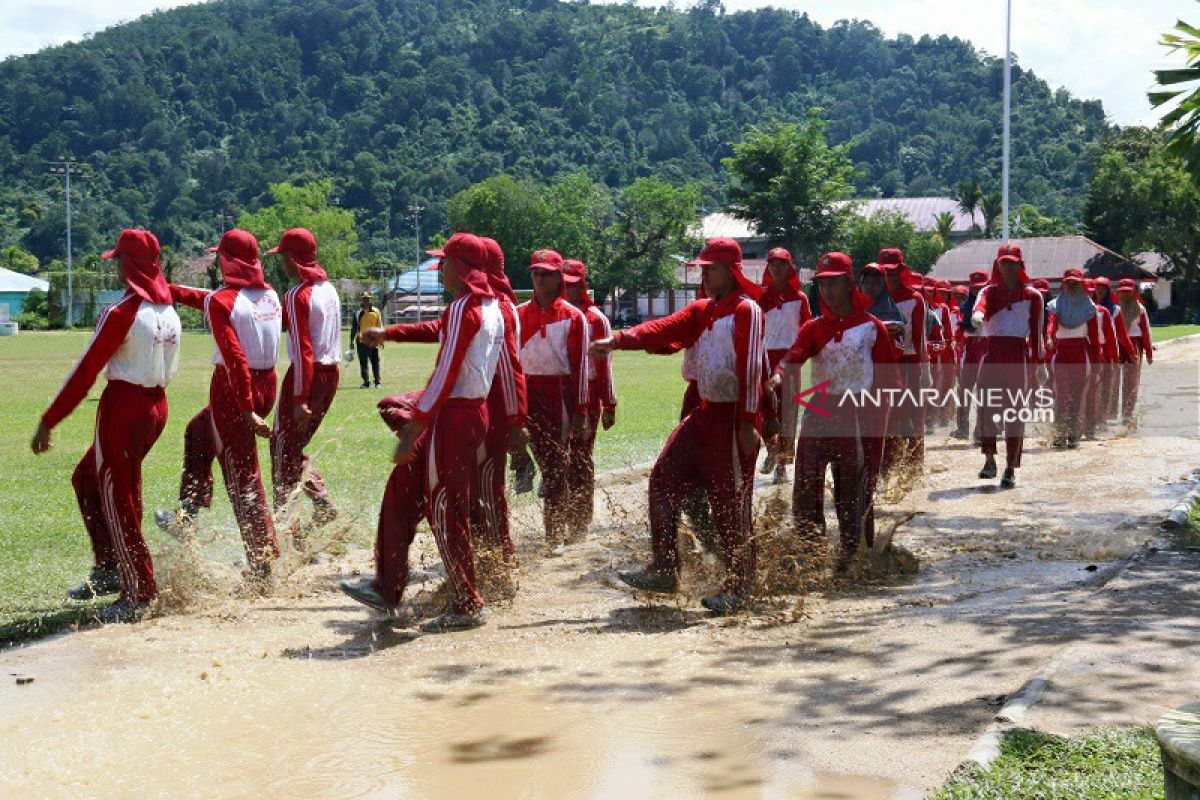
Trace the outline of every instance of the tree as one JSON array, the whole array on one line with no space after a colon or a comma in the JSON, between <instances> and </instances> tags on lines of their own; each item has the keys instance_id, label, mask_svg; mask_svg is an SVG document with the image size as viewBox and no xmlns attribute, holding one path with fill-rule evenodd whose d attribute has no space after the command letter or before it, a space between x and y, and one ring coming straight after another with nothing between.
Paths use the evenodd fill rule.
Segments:
<instances>
[{"instance_id":1,"label":"tree","mask_svg":"<svg viewBox=\"0 0 1200 800\"><path fill-rule=\"evenodd\" d=\"M1001 194L997 193L990 193L982 197L980 203L980 211L984 218L984 232L985 237L991 237L995 231L997 222L1003 214L1003 199Z\"/></svg>"},{"instance_id":2,"label":"tree","mask_svg":"<svg viewBox=\"0 0 1200 800\"><path fill-rule=\"evenodd\" d=\"M509 175L498 175L459 191L450 201L447 208L448 227L456 231L466 231L496 239L505 254L507 272L514 286L529 289L530 280L525 266L534 251L544 246L543 237L551 217L551 211L542 197L542 189L532 180L521 181Z\"/></svg>"},{"instance_id":3,"label":"tree","mask_svg":"<svg viewBox=\"0 0 1200 800\"><path fill-rule=\"evenodd\" d=\"M1179 20L1174 28L1175 33L1164 33L1159 42L1173 53L1183 54L1186 67L1154 71L1159 90L1148 93L1151 104L1155 108L1173 103L1178 104L1162 118L1160 125L1171 132L1168 144L1169 153L1179 158L1194 180L1200 181L1200 29Z\"/></svg>"},{"instance_id":4,"label":"tree","mask_svg":"<svg viewBox=\"0 0 1200 800\"><path fill-rule=\"evenodd\" d=\"M326 179L299 185L284 183L270 184L269 191L274 203L253 212L245 212L238 217L238 226L253 233L258 240L263 251L275 245L286 230L293 227L305 227L313 233L318 243L318 259L330 277L357 277L362 275L362 265L356 259L358 241L353 212L331 205L332 182ZM276 279L282 281L282 277L277 274Z\"/></svg>"},{"instance_id":5,"label":"tree","mask_svg":"<svg viewBox=\"0 0 1200 800\"><path fill-rule=\"evenodd\" d=\"M750 222L774 244L786 246L802 258L815 259L842 235L854 213L852 204L839 202L850 195L854 171L845 146L829 146L825 134L826 125L820 109L810 109L803 125L775 122L749 127L742 141L733 145L733 155L723 160L728 172L727 194L731 213L736 217Z\"/></svg>"},{"instance_id":6,"label":"tree","mask_svg":"<svg viewBox=\"0 0 1200 800\"><path fill-rule=\"evenodd\" d=\"M918 232L905 215L892 211L879 211L869 217L856 217L850 224L838 246L851 257L855 265L860 267L875 260L880 249L887 247L898 247L905 252L906 262L918 272L927 272L945 249L943 242L937 234L925 234Z\"/></svg>"},{"instance_id":7,"label":"tree","mask_svg":"<svg viewBox=\"0 0 1200 800\"><path fill-rule=\"evenodd\" d=\"M605 251L598 263L596 284L599 297L613 286L642 291L664 289L675 286L675 269L683 259L695 251L700 243L693 233L700 221L701 187L693 182L676 187L658 178L640 178L618 194L615 209L615 220L605 234Z\"/></svg>"},{"instance_id":8,"label":"tree","mask_svg":"<svg viewBox=\"0 0 1200 800\"><path fill-rule=\"evenodd\" d=\"M935 218L936 232L943 242L949 242L953 231L955 220L955 215L949 211L938 213Z\"/></svg>"},{"instance_id":9,"label":"tree","mask_svg":"<svg viewBox=\"0 0 1200 800\"><path fill-rule=\"evenodd\" d=\"M978 182L972 179L967 179L959 183L954 192L954 198L957 202L959 210L971 220L971 230L978 230L978 226L974 221L974 216L981 203L983 195L982 189Z\"/></svg>"},{"instance_id":10,"label":"tree","mask_svg":"<svg viewBox=\"0 0 1200 800\"><path fill-rule=\"evenodd\" d=\"M11 245L0 250L0 266L18 273L29 275L35 274L38 270L40 265L37 258L20 247L15 245Z\"/></svg>"},{"instance_id":11,"label":"tree","mask_svg":"<svg viewBox=\"0 0 1200 800\"><path fill-rule=\"evenodd\" d=\"M562 177L545 189L544 198L548 212L540 246L557 250L566 258L582 260L591 267L602 252L602 240L613 213L613 199L607 188L591 179L585 172L575 172Z\"/></svg>"}]
</instances>

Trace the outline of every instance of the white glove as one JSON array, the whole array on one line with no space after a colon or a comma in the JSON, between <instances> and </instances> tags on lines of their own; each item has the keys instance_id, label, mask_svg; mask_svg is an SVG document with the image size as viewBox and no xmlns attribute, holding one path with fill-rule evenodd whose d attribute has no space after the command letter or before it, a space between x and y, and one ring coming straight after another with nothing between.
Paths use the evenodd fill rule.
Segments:
<instances>
[{"instance_id":1,"label":"white glove","mask_svg":"<svg viewBox=\"0 0 1200 800\"><path fill-rule=\"evenodd\" d=\"M350 349L344 354L344 358L348 364L355 360L355 349Z\"/></svg>"},{"instance_id":2,"label":"white glove","mask_svg":"<svg viewBox=\"0 0 1200 800\"><path fill-rule=\"evenodd\" d=\"M978 329L983 325L984 319L984 313L977 311L972 314L971 318L972 326Z\"/></svg>"},{"instance_id":3,"label":"white glove","mask_svg":"<svg viewBox=\"0 0 1200 800\"><path fill-rule=\"evenodd\" d=\"M1049 383L1050 377L1049 371L1046 364L1042 363L1038 365L1036 373L1037 379L1040 384L1044 385Z\"/></svg>"}]
</instances>

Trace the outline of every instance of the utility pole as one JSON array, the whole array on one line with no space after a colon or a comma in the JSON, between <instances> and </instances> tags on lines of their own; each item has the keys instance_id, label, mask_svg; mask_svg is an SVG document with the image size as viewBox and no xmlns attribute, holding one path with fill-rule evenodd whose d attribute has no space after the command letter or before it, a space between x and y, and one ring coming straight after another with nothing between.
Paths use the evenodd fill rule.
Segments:
<instances>
[{"instance_id":1,"label":"utility pole","mask_svg":"<svg viewBox=\"0 0 1200 800\"><path fill-rule=\"evenodd\" d=\"M64 179L66 212L66 235L67 243L66 254L67 276L68 284L67 289L66 322L67 328L72 327L74 322L73 305L73 263L72 230L71 179L72 174L78 174L79 170L73 157L67 156L61 156L59 160L46 162L49 166L49 172L56 175L62 175Z\"/></svg>"},{"instance_id":2,"label":"utility pole","mask_svg":"<svg viewBox=\"0 0 1200 800\"><path fill-rule=\"evenodd\" d=\"M1009 242L1010 232L1009 220L1010 210L1010 184L1011 94L1011 36L1012 0L1006 0L1006 20L1003 92L1002 188L1003 198L1003 223L1002 238L1005 243Z\"/></svg>"},{"instance_id":3,"label":"utility pole","mask_svg":"<svg viewBox=\"0 0 1200 800\"><path fill-rule=\"evenodd\" d=\"M424 206L412 204L407 206L407 211L413 216L416 248L417 252L417 298L418 302L417 307L417 320L419 323L422 319L422 309L423 299L421 283L421 269L422 257L420 233L420 214L425 210Z\"/></svg>"}]
</instances>

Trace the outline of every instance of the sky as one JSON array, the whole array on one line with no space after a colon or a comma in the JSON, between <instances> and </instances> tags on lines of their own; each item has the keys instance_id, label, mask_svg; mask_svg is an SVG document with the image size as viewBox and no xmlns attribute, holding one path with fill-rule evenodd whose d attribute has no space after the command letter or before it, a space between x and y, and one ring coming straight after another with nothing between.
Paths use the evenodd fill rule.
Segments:
<instances>
[{"instance_id":1,"label":"sky","mask_svg":"<svg viewBox=\"0 0 1200 800\"><path fill-rule=\"evenodd\" d=\"M1156 118L1145 96L1152 83L1152 69L1179 64L1157 41L1179 18L1200 20L1200 7L1192 0L1013 0L1013 50L1020 62L1054 86L1064 86L1076 97L1102 100L1111 119L1121 125L1152 124ZM870 20L887 35L948 34L970 40L980 49L997 56L1004 51L1004 0L773 0L722 0L728 12L772 5L807 12L815 21L826 26L842 18ZM187 4L169 0L0 0L0 57L23 54L71 41L150 11ZM676 0L677 7L688 7L688 0ZM636 0L643 5L661 5L650 0Z\"/></svg>"}]
</instances>

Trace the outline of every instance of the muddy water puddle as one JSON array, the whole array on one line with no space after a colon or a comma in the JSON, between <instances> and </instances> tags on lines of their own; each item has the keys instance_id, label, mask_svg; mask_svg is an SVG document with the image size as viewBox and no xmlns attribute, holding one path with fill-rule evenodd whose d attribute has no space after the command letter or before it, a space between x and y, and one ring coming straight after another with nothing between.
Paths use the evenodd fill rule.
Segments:
<instances>
[{"instance_id":1,"label":"muddy water puddle","mask_svg":"<svg viewBox=\"0 0 1200 800\"><path fill-rule=\"evenodd\" d=\"M814 772L775 730L767 737L743 721L748 710L689 698L640 703L566 702L534 687L494 689L397 680L386 673L326 662L241 661L202 670L176 662L178 672L164 674L163 667L82 659L39 675L36 682L18 688L11 680L0 682L0 795L15 797L238 797L251 792L264 797L306 797L741 798L892 798L921 796L883 780Z\"/></svg>"}]
</instances>

